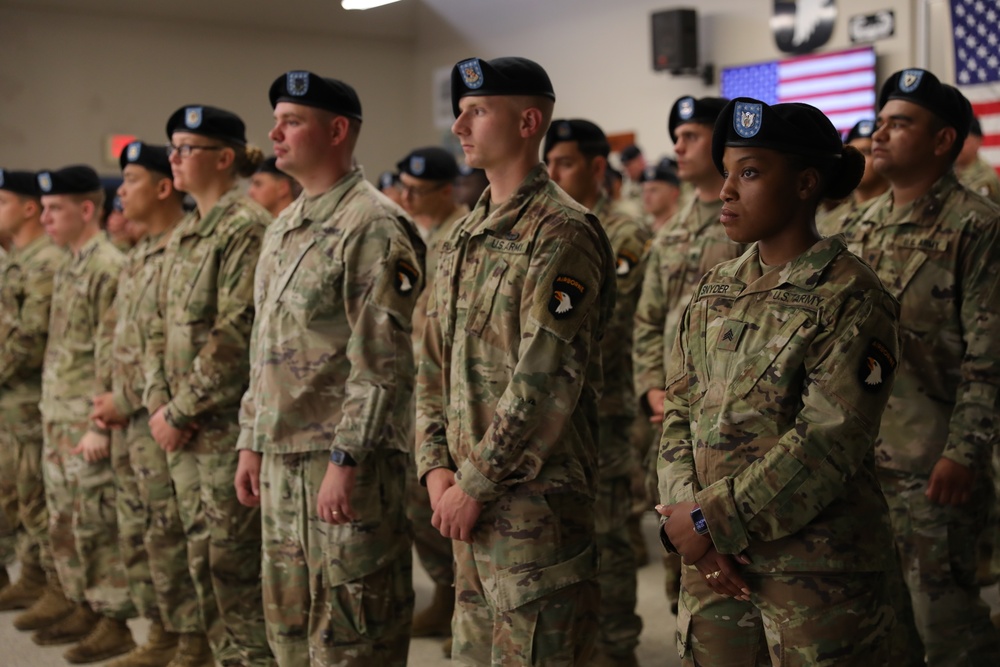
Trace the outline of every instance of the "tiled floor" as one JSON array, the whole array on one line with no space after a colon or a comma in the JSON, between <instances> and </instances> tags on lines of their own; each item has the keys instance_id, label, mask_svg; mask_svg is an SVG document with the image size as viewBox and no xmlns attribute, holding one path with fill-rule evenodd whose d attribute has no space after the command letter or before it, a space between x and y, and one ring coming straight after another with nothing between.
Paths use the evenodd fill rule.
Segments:
<instances>
[{"instance_id":1,"label":"tiled floor","mask_svg":"<svg viewBox=\"0 0 1000 667\"><path fill-rule=\"evenodd\" d=\"M640 570L638 583L639 599L638 612L645 622L638 653L640 664L644 667L677 667L680 663L674 648L673 633L674 618L663 596L663 572L658 556L660 547L655 538L656 520L651 513L646 518L644 527L652 559L650 564ZM0 617L0 667L66 667L67 663L61 657L65 647L40 648L31 642L29 635L15 630L10 623L13 613L2 613ZM449 664L441 655L439 639L415 639L411 644L410 667L426 667ZM414 567L414 584L417 598L416 607L421 610L428 602L432 591L432 583L419 566ZM131 623L138 642L145 641L147 626L145 621L138 620ZM1000 609L996 586L984 590L984 595L995 611Z\"/></svg>"}]
</instances>

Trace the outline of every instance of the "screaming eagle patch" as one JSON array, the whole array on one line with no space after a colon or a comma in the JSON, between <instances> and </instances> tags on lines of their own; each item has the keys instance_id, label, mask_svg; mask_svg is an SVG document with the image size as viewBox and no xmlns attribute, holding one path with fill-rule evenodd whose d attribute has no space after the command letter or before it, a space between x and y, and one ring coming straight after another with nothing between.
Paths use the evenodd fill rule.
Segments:
<instances>
[{"instance_id":1,"label":"screaming eagle patch","mask_svg":"<svg viewBox=\"0 0 1000 667\"><path fill-rule=\"evenodd\" d=\"M548 309L555 319L560 320L565 319L573 315L574 311L582 302L587 288L579 281L571 276L559 275L553 280L552 295L549 302Z\"/></svg>"},{"instance_id":2,"label":"screaming eagle patch","mask_svg":"<svg viewBox=\"0 0 1000 667\"><path fill-rule=\"evenodd\" d=\"M871 393L878 393L889 381L897 365L897 361L886 345L879 340L872 338L860 362L858 369L858 378L861 385L864 390Z\"/></svg>"},{"instance_id":3,"label":"screaming eagle patch","mask_svg":"<svg viewBox=\"0 0 1000 667\"><path fill-rule=\"evenodd\" d=\"M413 293L418 279L418 272L412 265L403 260L399 260L396 265L394 281L395 289L400 295L407 296Z\"/></svg>"}]
</instances>

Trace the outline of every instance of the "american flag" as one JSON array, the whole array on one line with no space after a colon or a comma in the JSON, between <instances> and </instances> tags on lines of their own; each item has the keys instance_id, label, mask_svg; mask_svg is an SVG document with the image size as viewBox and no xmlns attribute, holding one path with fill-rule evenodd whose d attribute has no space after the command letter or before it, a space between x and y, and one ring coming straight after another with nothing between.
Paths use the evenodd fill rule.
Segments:
<instances>
[{"instance_id":1,"label":"american flag","mask_svg":"<svg viewBox=\"0 0 1000 667\"><path fill-rule=\"evenodd\" d=\"M955 52L956 81L959 88L972 104L975 115L980 119L983 131L983 145L979 154L1000 173L1000 0L951 0L951 10Z\"/></svg>"},{"instance_id":2,"label":"american flag","mask_svg":"<svg viewBox=\"0 0 1000 667\"><path fill-rule=\"evenodd\" d=\"M721 94L729 98L745 96L759 99L769 104L792 102L803 102L821 109L843 134L860 120L874 117L876 100L875 52L870 46L843 51L801 56L788 59L721 69Z\"/></svg>"}]
</instances>

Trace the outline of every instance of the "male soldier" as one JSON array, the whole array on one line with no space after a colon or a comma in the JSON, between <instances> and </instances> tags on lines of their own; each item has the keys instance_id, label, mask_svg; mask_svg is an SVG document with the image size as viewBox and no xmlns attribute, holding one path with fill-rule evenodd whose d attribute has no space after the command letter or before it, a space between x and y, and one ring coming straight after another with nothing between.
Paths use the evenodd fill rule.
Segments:
<instances>
[{"instance_id":1,"label":"male soldier","mask_svg":"<svg viewBox=\"0 0 1000 667\"><path fill-rule=\"evenodd\" d=\"M421 236L427 245L425 284L432 283L440 252L441 243L456 222L470 212L468 206L454 202L453 183L460 173L453 154L438 147L414 149L396 165L400 176L403 206L413 219ZM414 616L411 632L412 637L450 636L454 601L454 567L451 541L441 535L431 523L433 513L426 488L417 481L415 465L407 478L407 514L413 525L415 547L421 563L435 584L431 606ZM429 291L425 289L418 297L413 313L413 339L417 353L424 329Z\"/></svg>"},{"instance_id":2,"label":"male soldier","mask_svg":"<svg viewBox=\"0 0 1000 667\"><path fill-rule=\"evenodd\" d=\"M47 238L40 220L42 208L34 172L0 170L0 236L10 239L11 247L0 273L0 521L4 526L4 534L0 536L0 555L6 565L16 553L21 565L21 578L9 586L6 568L0 568L0 580L6 585L0 593L0 610L25 609L37 603L30 613L15 618L15 627L25 630L43 627L58 620L72 609L62 594L52 561L47 534L48 517L41 471L43 438L38 404L41 396L42 361L47 337L54 273L65 259L65 253Z\"/></svg>"},{"instance_id":3,"label":"male soldier","mask_svg":"<svg viewBox=\"0 0 1000 667\"><path fill-rule=\"evenodd\" d=\"M619 159L624 177L618 204L629 215L636 217L642 216L643 208L641 179L648 166L645 158L640 148L633 144L624 148L619 154Z\"/></svg>"},{"instance_id":4,"label":"male soldier","mask_svg":"<svg viewBox=\"0 0 1000 667\"><path fill-rule=\"evenodd\" d=\"M183 217L182 194L174 188L166 147L137 142L130 143L118 158L124 175L118 194L127 218L138 222L146 233L128 257L119 279L115 306L117 318L112 351L112 392L96 395L91 418L100 426L115 425L111 448L116 484L120 542L132 598L140 613L151 621L147 643L111 664L111 667L161 667L169 663L177 652L181 633L205 634L196 603L197 598L187 566L186 540L169 474L166 453L154 442L148 425L149 415L141 403L145 382L143 363L149 322L156 312L159 275L163 252L171 231ZM176 664L198 666L208 663L211 657L190 655L193 645L205 646L205 642L185 641Z\"/></svg>"},{"instance_id":5,"label":"male soldier","mask_svg":"<svg viewBox=\"0 0 1000 667\"><path fill-rule=\"evenodd\" d=\"M983 142L983 134L979 118L973 117L970 127L969 135L955 163L955 170L961 184L968 189L978 193L1000 204L1000 178L994 168L978 154Z\"/></svg>"},{"instance_id":6,"label":"male soldier","mask_svg":"<svg viewBox=\"0 0 1000 667\"><path fill-rule=\"evenodd\" d=\"M223 666L269 667L275 664L266 638L260 576L261 530L259 510L240 505L232 482L238 463L239 403L249 381L249 341L253 318L253 275L269 213L244 194L237 177L251 175L263 158L258 148L247 145L245 123L231 111L202 105L178 108L167 121L168 153L175 187L188 193L196 204L171 233L161 260L156 313L149 320L145 352L145 389L142 402L150 414L150 432L166 455L187 540L187 562L215 662ZM206 655L202 634L182 635L179 653ZM194 645L185 650L185 637Z\"/></svg>"},{"instance_id":7,"label":"male soldier","mask_svg":"<svg viewBox=\"0 0 1000 667\"><path fill-rule=\"evenodd\" d=\"M997 439L997 395L1000 384L1000 243L1000 208L959 185L952 167L968 132L972 107L956 88L940 83L934 74L918 68L894 73L881 89L876 132L872 135L874 168L889 181L891 189L868 208L853 227L848 223L860 256L870 264L901 303L901 359L875 450L880 482L890 508L897 547L928 665L1000 664L1000 644L974 580L976 537L984 526L989 479L976 471L986 470Z\"/></svg>"},{"instance_id":8,"label":"male soldier","mask_svg":"<svg viewBox=\"0 0 1000 667\"><path fill-rule=\"evenodd\" d=\"M848 133L844 143L858 149L865 158L865 171L860 183L850 196L838 205L822 214L817 210L816 222L818 231L824 236L830 236L842 232L846 221L857 216L889 188L888 181L873 168L871 135L874 131L875 123L873 119L864 119L855 124Z\"/></svg>"},{"instance_id":9,"label":"male soldier","mask_svg":"<svg viewBox=\"0 0 1000 667\"><path fill-rule=\"evenodd\" d=\"M413 225L368 184L352 160L362 121L362 107L352 86L305 71L291 71L275 80L268 92L276 122L270 133L280 168L301 182L305 194L268 229L256 272L255 291L256 318L251 341L251 382L241 405L240 463L234 484L241 502L262 510L264 602L269 642L280 666L406 665L413 603L411 542L404 493L413 426L411 313L422 284L423 245Z\"/></svg>"},{"instance_id":10,"label":"male soldier","mask_svg":"<svg viewBox=\"0 0 1000 667\"><path fill-rule=\"evenodd\" d=\"M591 651L596 631L598 559L594 532L594 500L597 484L597 404L601 359L598 344L613 309L615 270L611 247L598 221L552 183L536 156L551 118L555 96L548 76L538 64L523 58L469 59L456 64L452 72L453 133L460 139L468 165L485 169L490 184L474 211L445 239L432 294L418 372L418 471L430 494L435 528L456 542L456 602L453 657L461 663L479 665L584 664Z\"/></svg>"},{"instance_id":11,"label":"male soldier","mask_svg":"<svg viewBox=\"0 0 1000 667\"><path fill-rule=\"evenodd\" d=\"M482 169L473 168L463 163L459 167L459 174L454 187L454 197L457 204L463 204L469 209L474 208L488 184L485 173ZM427 281L428 286L431 281Z\"/></svg>"},{"instance_id":12,"label":"male soldier","mask_svg":"<svg viewBox=\"0 0 1000 667\"><path fill-rule=\"evenodd\" d=\"M390 171L383 171L378 178L378 188L380 192L386 196L392 201L398 205L402 206L402 195L400 185L399 176L396 172Z\"/></svg>"},{"instance_id":13,"label":"male soldier","mask_svg":"<svg viewBox=\"0 0 1000 667\"><path fill-rule=\"evenodd\" d=\"M106 212L103 219L102 228L114 246L120 250L123 254L127 254L135 245L138 240L129 232L129 222L123 211L120 199L117 195L118 184L114 186L105 186L105 194Z\"/></svg>"},{"instance_id":14,"label":"male soldier","mask_svg":"<svg viewBox=\"0 0 1000 667\"><path fill-rule=\"evenodd\" d=\"M651 233L645 225L614 210L602 188L610 147L603 130L589 120L553 120L545 136L543 154L550 178L576 201L598 217L609 239L616 258L617 294L614 313L600 346L604 371L604 388L598 408L599 430L599 481L595 511L596 534L600 557L599 583L601 596L596 656L591 665L637 665L635 652L643 622L635 613L636 595L636 560L628 533L628 519L632 505L631 478L637 463L631 446L630 435L636 414L632 372L631 343L635 307L640 293L644 252Z\"/></svg>"},{"instance_id":15,"label":"male soldier","mask_svg":"<svg viewBox=\"0 0 1000 667\"><path fill-rule=\"evenodd\" d=\"M298 197L302 189L296 180L276 166L276 158L272 156L264 160L250 180L248 191L248 196L262 206L275 218Z\"/></svg>"},{"instance_id":16,"label":"male soldier","mask_svg":"<svg viewBox=\"0 0 1000 667\"><path fill-rule=\"evenodd\" d=\"M655 488L655 468L650 450L659 444L659 425L662 421L667 367L677 327L696 286L706 272L719 263L739 256L743 248L729 240L719 220L722 204L720 196L723 180L712 160L711 148L714 125L727 100L711 97L697 99L687 96L675 101L669 114L668 130L676 148L678 177L693 187L694 195L672 220L662 226L650 245L641 293L636 312L633 351L635 385L640 408L648 417L654 431L648 441L643 459L649 479L646 485ZM679 596L680 559L671 554L664 557L667 596L675 613Z\"/></svg>"},{"instance_id":17,"label":"male soldier","mask_svg":"<svg viewBox=\"0 0 1000 667\"><path fill-rule=\"evenodd\" d=\"M664 227L671 218L677 213L680 194L680 180L670 160L662 159L655 165L648 166L640 176L641 194L643 209L650 219L650 228L654 234Z\"/></svg>"},{"instance_id":18,"label":"male soldier","mask_svg":"<svg viewBox=\"0 0 1000 667\"><path fill-rule=\"evenodd\" d=\"M44 472L51 546L58 575L68 597L76 603L73 613L55 624L39 630L32 639L43 645L81 641L64 654L68 662L81 663L100 661L131 650L135 645L125 620L134 614L118 544L118 529L113 507L115 496L107 430L89 425L92 396L111 389L109 357L114 326L113 303L123 256L99 230L99 212L105 196L96 173L88 166L75 166L37 174L43 207L42 223L53 242L68 249L72 255L55 276L48 338L43 369L41 409L44 433Z\"/></svg>"}]
</instances>

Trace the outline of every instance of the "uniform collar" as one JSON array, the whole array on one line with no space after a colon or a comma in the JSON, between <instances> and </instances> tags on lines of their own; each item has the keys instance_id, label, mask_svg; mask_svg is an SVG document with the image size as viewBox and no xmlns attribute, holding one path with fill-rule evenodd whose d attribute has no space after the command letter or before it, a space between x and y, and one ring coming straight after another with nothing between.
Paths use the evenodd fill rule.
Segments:
<instances>
[{"instance_id":1,"label":"uniform collar","mask_svg":"<svg viewBox=\"0 0 1000 667\"><path fill-rule=\"evenodd\" d=\"M542 190L551 181L544 164L539 163L528 173L515 192L504 202L488 213L486 208L490 203L491 189L489 185L483 193L472 214L473 218L480 218L478 222L469 229L469 235L474 236L484 233L495 236L503 236L509 233L521 217L525 203Z\"/></svg>"},{"instance_id":2,"label":"uniform collar","mask_svg":"<svg viewBox=\"0 0 1000 667\"><path fill-rule=\"evenodd\" d=\"M211 236L220 221L231 206L235 204L240 195L240 191L238 186L234 186L222 196L203 218L198 218L198 210L196 209L191 213L196 221L188 232L190 234L196 234L203 237Z\"/></svg>"},{"instance_id":3,"label":"uniform collar","mask_svg":"<svg viewBox=\"0 0 1000 667\"><path fill-rule=\"evenodd\" d=\"M759 251L756 242L748 249L737 263L719 272L747 285L740 295L769 291L785 284L792 285L804 291L811 291L820 283L827 268L840 253L846 250L846 244L841 234L830 237L823 238L795 259L762 275L759 258Z\"/></svg>"},{"instance_id":4,"label":"uniform collar","mask_svg":"<svg viewBox=\"0 0 1000 667\"><path fill-rule=\"evenodd\" d=\"M924 195L907 205L896 209L894 205L894 199L890 189L888 193L888 205L879 208L884 215L882 219L883 224L899 224L908 223L926 227L932 225L938 218L948 197L958 186L958 181L953 169L949 169L946 173L939 178Z\"/></svg>"},{"instance_id":5,"label":"uniform collar","mask_svg":"<svg viewBox=\"0 0 1000 667\"><path fill-rule=\"evenodd\" d=\"M52 244L51 240L44 232L21 249L13 249L8 254L8 260L27 261L31 259L43 249Z\"/></svg>"}]
</instances>

